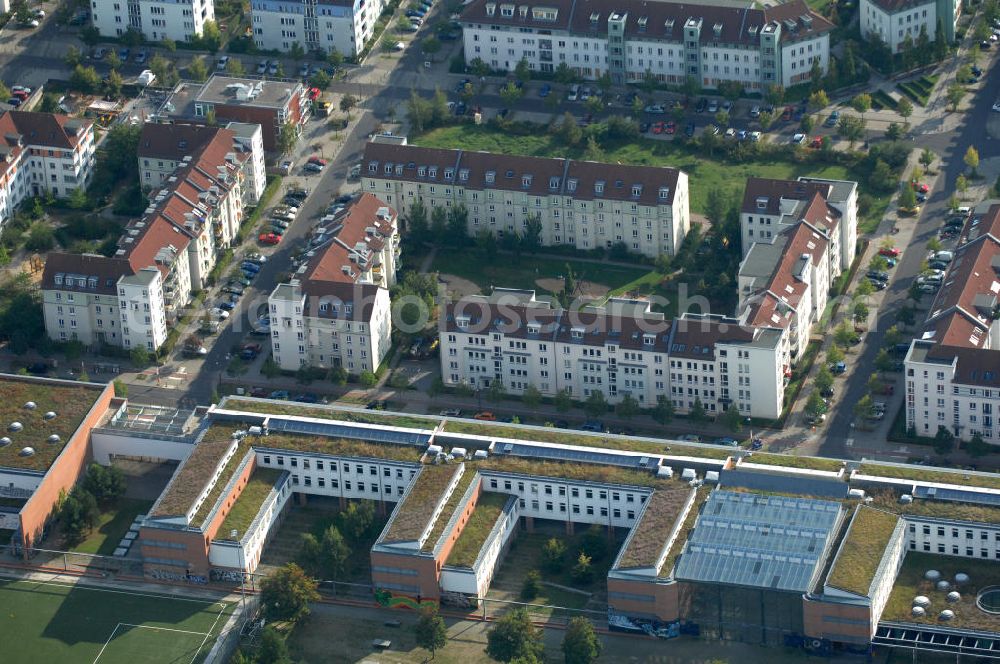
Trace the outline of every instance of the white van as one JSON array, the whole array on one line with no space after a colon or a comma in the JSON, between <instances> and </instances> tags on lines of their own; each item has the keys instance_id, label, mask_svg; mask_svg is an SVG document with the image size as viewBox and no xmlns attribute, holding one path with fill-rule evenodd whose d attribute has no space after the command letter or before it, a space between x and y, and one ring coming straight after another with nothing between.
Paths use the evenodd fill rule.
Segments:
<instances>
[{"instance_id":1,"label":"white van","mask_svg":"<svg viewBox=\"0 0 1000 664\"><path fill-rule=\"evenodd\" d=\"M956 213L958 214L968 216L971 212L971 207L967 206L961 206L957 208Z\"/></svg>"},{"instance_id":2,"label":"white van","mask_svg":"<svg viewBox=\"0 0 1000 664\"><path fill-rule=\"evenodd\" d=\"M567 96L567 101L577 101L579 97L580 85L578 84L573 84L570 89Z\"/></svg>"},{"instance_id":3,"label":"white van","mask_svg":"<svg viewBox=\"0 0 1000 664\"><path fill-rule=\"evenodd\" d=\"M949 251L941 250L943 251L938 251L932 255L932 260L935 260L947 262L951 262L954 257L953 252Z\"/></svg>"}]
</instances>

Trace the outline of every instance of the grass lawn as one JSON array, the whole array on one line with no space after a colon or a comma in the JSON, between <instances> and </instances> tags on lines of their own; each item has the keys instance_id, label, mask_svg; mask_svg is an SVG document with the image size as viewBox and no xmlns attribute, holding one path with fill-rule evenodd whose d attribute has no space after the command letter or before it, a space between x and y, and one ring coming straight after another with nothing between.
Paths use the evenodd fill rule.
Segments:
<instances>
[{"instance_id":1,"label":"grass lawn","mask_svg":"<svg viewBox=\"0 0 1000 664\"><path fill-rule=\"evenodd\" d=\"M569 264L577 281L588 281L603 285L614 291L624 292L632 288L631 284L637 284L661 275L644 266L629 267L577 260L570 258L535 257L525 254L518 262L510 255L498 256L495 261L485 263L475 250L465 250L439 249L431 266L431 270L453 275L469 280L476 284L485 292L489 292L491 286L500 286L508 288L533 289L542 292L553 292L536 284L539 279L556 278L561 279L565 273L565 266Z\"/></svg>"},{"instance_id":2,"label":"grass lawn","mask_svg":"<svg viewBox=\"0 0 1000 664\"><path fill-rule=\"evenodd\" d=\"M827 583L835 587L863 596L867 595L880 563L899 520L897 515L862 506L856 512L840 550L839 555L827 579Z\"/></svg>"},{"instance_id":3,"label":"grass lawn","mask_svg":"<svg viewBox=\"0 0 1000 664\"><path fill-rule=\"evenodd\" d=\"M152 506L152 501L121 498L113 509L101 513L97 526L85 540L70 550L84 553L111 556L137 515L147 513Z\"/></svg>"},{"instance_id":4,"label":"grass lawn","mask_svg":"<svg viewBox=\"0 0 1000 664\"><path fill-rule=\"evenodd\" d=\"M234 606L205 600L90 588L57 583L0 580L0 605L5 607L0 618L0 636L4 644L3 661L8 664L32 664L36 662L97 662L101 664L131 664L139 661L153 663L195 662L201 660L211 647Z\"/></svg>"},{"instance_id":5,"label":"grass lawn","mask_svg":"<svg viewBox=\"0 0 1000 664\"><path fill-rule=\"evenodd\" d=\"M746 179L751 176L769 178L793 179L799 176L808 176L850 180L848 169L841 166L820 166L794 163L782 160L762 160L738 164L724 162L695 155L670 141L641 140L623 143L605 149L605 162L674 167L685 171L689 175L690 208L693 213L704 213L708 193L713 190L722 190L734 195L741 195ZM582 148L568 149L555 138L542 131L526 135L501 131L486 125L457 125L433 130L412 139L412 143L427 147L450 148L459 145L466 150L549 157L563 157L578 158L584 153Z\"/></svg>"},{"instance_id":6,"label":"grass lawn","mask_svg":"<svg viewBox=\"0 0 1000 664\"><path fill-rule=\"evenodd\" d=\"M266 498L270 495L275 483L283 472L277 469L257 468L253 472L247 484L220 528L218 532L218 539L227 539L234 528L238 533L238 537L242 537L260 510Z\"/></svg>"}]
</instances>

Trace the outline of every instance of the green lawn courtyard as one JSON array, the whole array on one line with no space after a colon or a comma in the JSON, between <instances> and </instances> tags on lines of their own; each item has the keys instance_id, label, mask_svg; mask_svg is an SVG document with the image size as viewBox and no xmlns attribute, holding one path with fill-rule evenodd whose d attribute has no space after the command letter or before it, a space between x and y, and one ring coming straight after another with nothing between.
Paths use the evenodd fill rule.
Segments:
<instances>
[{"instance_id":1,"label":"green lawn courtyard","mask_svg":"<svg viewBox=\"0 0 1000 664\"><path fill-rule=\"evenodd\" d=\"M212 646L235 605L205 600L120 590L102 589L52 582L0 580L0 643L4 643L2 659L6 664L33 664L37 662L82 662L98 664L131 664L135 662L189 664L202 660Z\"/></svg>"},{"instance_id":2,"label":"green lawn courtyard","mask_svg":"<svg viewBox=\"0 0 1000 664\"><path fill-rule=\"evenodd\" d=\"M154 501L121 498L113 509L102 512L97 525L91 532L89 536L70 550L82 553L110 556L119 545L120 541L125 535L137 515L147 513Z\"/></svg>"}]
</instances>

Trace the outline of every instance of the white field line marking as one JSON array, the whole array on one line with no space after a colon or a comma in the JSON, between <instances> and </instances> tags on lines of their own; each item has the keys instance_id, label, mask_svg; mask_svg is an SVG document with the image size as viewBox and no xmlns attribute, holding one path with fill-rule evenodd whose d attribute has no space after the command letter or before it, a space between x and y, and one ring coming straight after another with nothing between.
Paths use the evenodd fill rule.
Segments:
<instances>
[{"instance_id":1,"label":"white field line marking","mask_svg":"<svg viewBox=\"0 0 1000 664\"><path fill-rule=\"evenodd\" d=\"M116 633L118 629L123 623L118 623L115 627L111 634L95 658L92 664L96 664L111 641Z\"/></svg>"}]
</instances>

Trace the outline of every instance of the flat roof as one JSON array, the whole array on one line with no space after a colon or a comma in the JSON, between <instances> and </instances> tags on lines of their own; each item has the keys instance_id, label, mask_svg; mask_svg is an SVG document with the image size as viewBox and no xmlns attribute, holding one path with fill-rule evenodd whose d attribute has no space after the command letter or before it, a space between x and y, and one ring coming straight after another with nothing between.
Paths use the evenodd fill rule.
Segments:
<instances>
[{"instance_id":1,"label":"flat roof","mask_svg":"<svg viewBox=\"0 0 1000 664\"><path fill-rule=\"evenodd\" d=\"M862 505L856 511L826 581L827 585L861 596L867 596L886 549L899 522L899 515Z\"/></svg>"},{"instance_id":2,"label":"flat roof","mask_svg":"<svg viewBox=\"0 0 1000 664\"><path fill-rule=\"evenodd\" d=\"M665 546L688 499L694 490L686 483L678 479L664 482L656 488L646 501L646 506L639 521L633 527L634 532L619 557L617 564L618 569L649 567L656 565Z\"/></svg>"},{"instance_id":3,"label":"flat roof","mask_svg":"<svg viewBox=\"0 0 1000 664\"><path fill-rule=\"evenodd\" d=\"M232 530L237 530L237 538L242 538L246 533L247 529L256 517L264 502L280 479L286 475L287 471L276 469L257 467L253 471L246 485L229 512L219 529L215 539L230 540Z\"/></svg>"},{"instance_id":4,"label":"flat roof","mask_svg":"<svg viewBox=\"0 0 1000 664\"><path fill-rule=\"evenodd\" d=\"M889 621L947 628L1000 632L1000 615L992 615L984 612L975 605L978 592L986 587L1000 585L1000 563L988 559L964 558L913 551L909 551L905 558L879 622ZM939 571L942 579L953 582L957 573L969 575L969 582L947 591L939 591L933 582L926 580L924 574L930 570ZM912 616L913 599L918 596L925 596L931 601L924 617ZM948 621L939 621L938 616L944 608L954 611L954 618ZM950 590L957 590L961 596L960 602L949 603L945 597Z\"/></svg>"},{"instance_id":5,"label":"flat roof","mask_svg":"<svg viewBox=\"0 0 1000 664\"><path fill-rule=\"evenodd\" d=\"M445 465L424 466L411 485L409 490L397 507L391 521L381 542L397 542L418 540L431 518L435 506L456 475L461 469L461 464L449 464ZM466 469L467 473L474 473L474 469Z\"/></svg>"},{"instance_id":6,"label":"flat roof","mask_svg":"<svg viewBox=\"0 0 1000 664\"><path fill-rule=\"evenodd\" d=\"M0 446L0 467L39 471L46 471L58 456L97 401L107 385L6 374L0 374L0 424L3 428L0 437L11 441ZM36 404L34 410L24 407L29 402ZM29 447L34 451L31 455L21 452ZM46 419L46 413L56 413L51 419ZM59 436L55 442L49 442L50 436ZM14 431L15 422L22 426L19 430Z\"/></svg>"},{"instance_id":7,"label":"flat roof","mask_svg":"<svg viewBox=\"0 0 1000 664\"><path fill-rule=\"evenodd\" d=\"M209 429L177 470L163 493L150 512L150 517L172 517L185 515L194 503L233 442L232 435L233 430L230 426L223 435L217 435L222 431ZM249 446L249 442L245 438L238 443L242 450L238 449L227 465L227 469L238 457L242 458ZM229 478L220 478L215 486L221 490Z\"/></svg>"},{"instance_id":8,"label":"flat roof","mask_svg":"<svg viewBox=\"0 0 1000 664\"><path fill-rule=\"evenodd\" d=\"M226 396L220 404L220 408L263 414L308 417L378 425L434 430L440 422L440 417L390 413L385 413L378 411L349 408L335 404L310 404L278 400L250 398L235 396Z\"/></svg>"},{"instance_id":9,"label":"flat roof","mask_svg":"<svg viewBox=\"0 0 1000 664\"><path fill-rule=\"evenodd\" d=\"M748 586L781 591L807 592L826 558L825 553L841 514L841 506L839 502L801 498L789 498L728 491L720 489L711 493L682 552L675 576L678 580Z\"/></svg>"},{"instance_id":10,"label":"flat roof","mask_svg":"<svg viewBox=\"0 0 1000 664\"><path fill-rule=\"evenodd\" d=\"M430 533L422 548L424 552L433 551L444 530L451 518L459 508L465 493L469 486L478 475L474 467L467 467L451 496L438 516Z\"/></svg>"},{"instance_id":11,"label":"flat roof","mask_svg":"<svg viewBox=\"0 0 1000 664\"><path fill-rule=\"evenodd\" d=\"M302 84L298 81L212 75L204 84L195 98L198 102L218 103L282 109L293 96L302 91ZM241 98L245 93L249 93L248 98Z\"/></svg>"},{"instance_id":12,"label":"flat roof","mask_svg":"<svg viewBox=\"0 0 1000 664\"><path fill-rule=\"evenodd\" d=\"M484 493L480 498L444 564L448 565L471 568L475 562L487 538L502 515L505 507L511 499L517 499L510 495L499 493Z\"/></svg>"}]
</instances>

